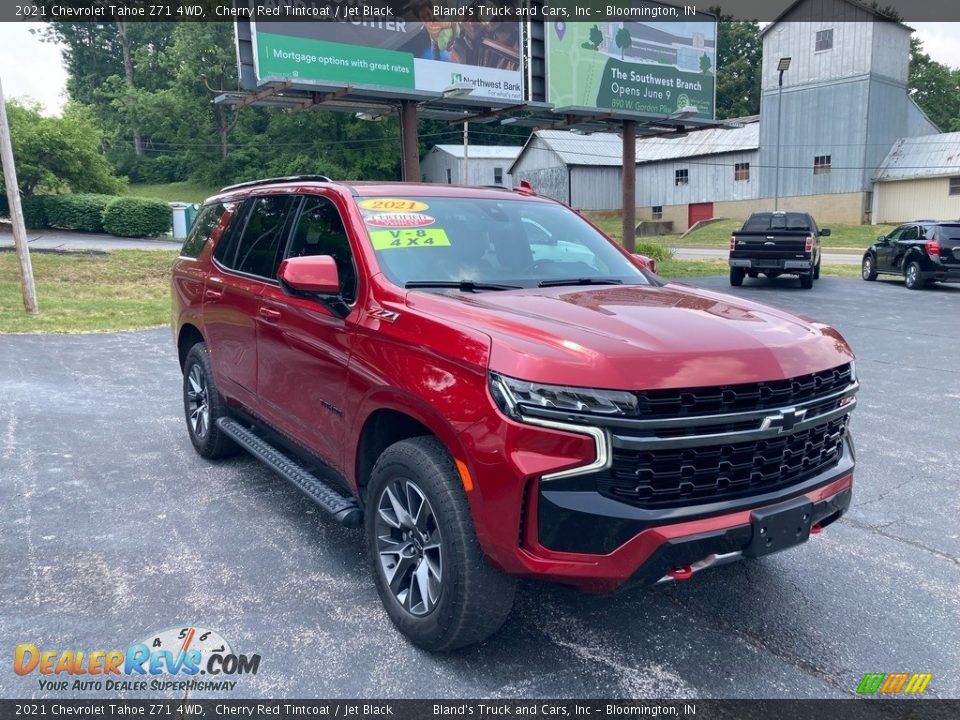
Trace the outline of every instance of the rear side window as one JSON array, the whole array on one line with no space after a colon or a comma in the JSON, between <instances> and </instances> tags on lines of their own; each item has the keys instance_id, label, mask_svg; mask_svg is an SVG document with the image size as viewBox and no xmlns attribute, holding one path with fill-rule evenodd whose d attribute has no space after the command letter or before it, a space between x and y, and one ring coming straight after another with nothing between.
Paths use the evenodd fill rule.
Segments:
<instances>
[{"instance_id":1,"label":"rear side window","mask_svg":"<svg viewBox=\"0 0 960 720\"><path fill-rule=\"evenodd\" d=\"M182 256L194 258L198 257L208 239L213 231L218 225L226 209L225 205L220 202L202 207L195 220L187 238L182 247L181 252Z\"/></svg>"},{"instance_id":2,"label":"rear side window","mask_svg":"<svg viewBox=\"0 0 960 720\"><path fill-rule=\"evenodd\" d=\"M270 196L256 199L238 244L235 261L233 267L236 271L267 278L274 278L279 265L281 251L285 237L284 230L295 198L291 196Z\"/></svg>"}]
</instances>

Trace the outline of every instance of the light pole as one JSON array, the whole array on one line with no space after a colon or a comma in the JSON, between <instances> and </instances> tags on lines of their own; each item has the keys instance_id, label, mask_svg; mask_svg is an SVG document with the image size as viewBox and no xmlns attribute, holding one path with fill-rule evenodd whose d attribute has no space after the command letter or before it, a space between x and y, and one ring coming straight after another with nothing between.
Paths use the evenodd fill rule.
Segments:
<instances>
[{"instance_id":1,"label":"light pole","mask_svg":"<svg viewBox=\"0 0 960 720\"><path fill-rule=\"evenodd\" d=\"M777 130L776 153L775 182L775 201L774 210L778 210L780 185L779 186L780 166L780 151L781 139L782 117L782 94L783 78L784 74L788 69L791 63L791 57L784 57L779 60L777 68L779 73L778 84L778 109Z\"/></svg>"}]
</instances>

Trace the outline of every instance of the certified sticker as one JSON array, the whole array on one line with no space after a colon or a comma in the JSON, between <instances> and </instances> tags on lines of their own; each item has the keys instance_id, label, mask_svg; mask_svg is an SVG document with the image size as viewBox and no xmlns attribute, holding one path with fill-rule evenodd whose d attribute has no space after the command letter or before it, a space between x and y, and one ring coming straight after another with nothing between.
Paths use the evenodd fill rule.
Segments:
<instances>
[{"instance_id":1,"label":"certified sticker","mask_svg":"<svg viewBox=\"0 0 960 720\"><path fill-rule=\"evenodd\" d=\"M408 212L393 212L377 214L365 217L366 224L377 227L403 228L414 227L421 227L431 225L435 222L435 218L420 213Z\"/></svg>"},{"instance_id":2,"label":"certified sticker","mask_svg":"<svg viewBox=\"0 0 960 720\"><path fill-rule=\"evenodd\" d=\"M378 230L370 232L371 241L375 250L448 246L450 242L444 230L440 228L420 229L409 229Z\"/></svg>"},{"instance_id":3,"label":"certified sticker","mask_svg":"<svg viewBox=\"0 0 960 720\"><path fill-rule=\"evenodd\" d=\"M397 198L369 198L359 202L359 207L368 210L384 212L395 212L399 211L414 212L420 212L428 209L429 207L426 203L416 200Z\"/></svg>"}]
</instances>

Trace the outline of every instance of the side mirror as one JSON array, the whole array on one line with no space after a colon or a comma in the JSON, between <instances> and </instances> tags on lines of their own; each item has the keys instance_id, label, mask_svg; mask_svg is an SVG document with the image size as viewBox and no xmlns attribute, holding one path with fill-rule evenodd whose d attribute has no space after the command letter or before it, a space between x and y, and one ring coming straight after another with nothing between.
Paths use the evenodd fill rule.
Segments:
<instances>
[{"instance_id":1,"label":"side mirror","mask_svg":"<svg viewBox=\"0 0 960 720\"><path fill-rule=\"evenodd\" d=\"M821 229L819 234L823 237L827 237L831 236L831 230L828 228L825 228Z\"/></svg>"},{"instance_id":2,"label":"side mirror","mask_svg":"<svg viewBox=\"0 0 960 720\"><path fill-rule=\"evenodd\" d=\"M878 244L886 244L888 239L884 236L881 236L877 237L876 242Z\"/></svg>"},{"instance_id":3,"label":"side mirror","mask_svg":"<svg viewBox=\"0 0 960 720\"><path fill-rule=\"evenodd\" d=\"M632 256L634 263L641 269L645 269L656 274L656 263L655 259L649 257L635 252Z\"/></svg>"},{"instance_id":4,"label":"side mirror","mask_svg":"<svg viewBox=\"0 0 960 720\"><path fill-rule=\"evenodd\" d=\"M299 292L321 294L336 294L340 292L339 276L335 260L331 255L318 255L284 259L278 270L278 278L284 286Z\"/></svg>"}]
</instances>

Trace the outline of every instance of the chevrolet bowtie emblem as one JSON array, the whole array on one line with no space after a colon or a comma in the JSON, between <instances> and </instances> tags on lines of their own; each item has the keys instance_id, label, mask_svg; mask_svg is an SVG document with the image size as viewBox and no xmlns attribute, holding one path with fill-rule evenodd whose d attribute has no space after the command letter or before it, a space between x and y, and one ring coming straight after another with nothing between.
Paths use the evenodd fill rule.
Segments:
<instances>
[{"instance_id":1,"label":"chevrolet bowtie emblem","mask_svg":"<svg viewBox=\"0 0 960 720\"><path fill-rule=\"evenodd\" d=\"M761 430L767 430L773 428L777 428L779 433L789 432L804 419L807 410L798 410L795 408L789 408L778 413L778 414L765 417L761 425Z\"/></svg>"}]
</instances>

